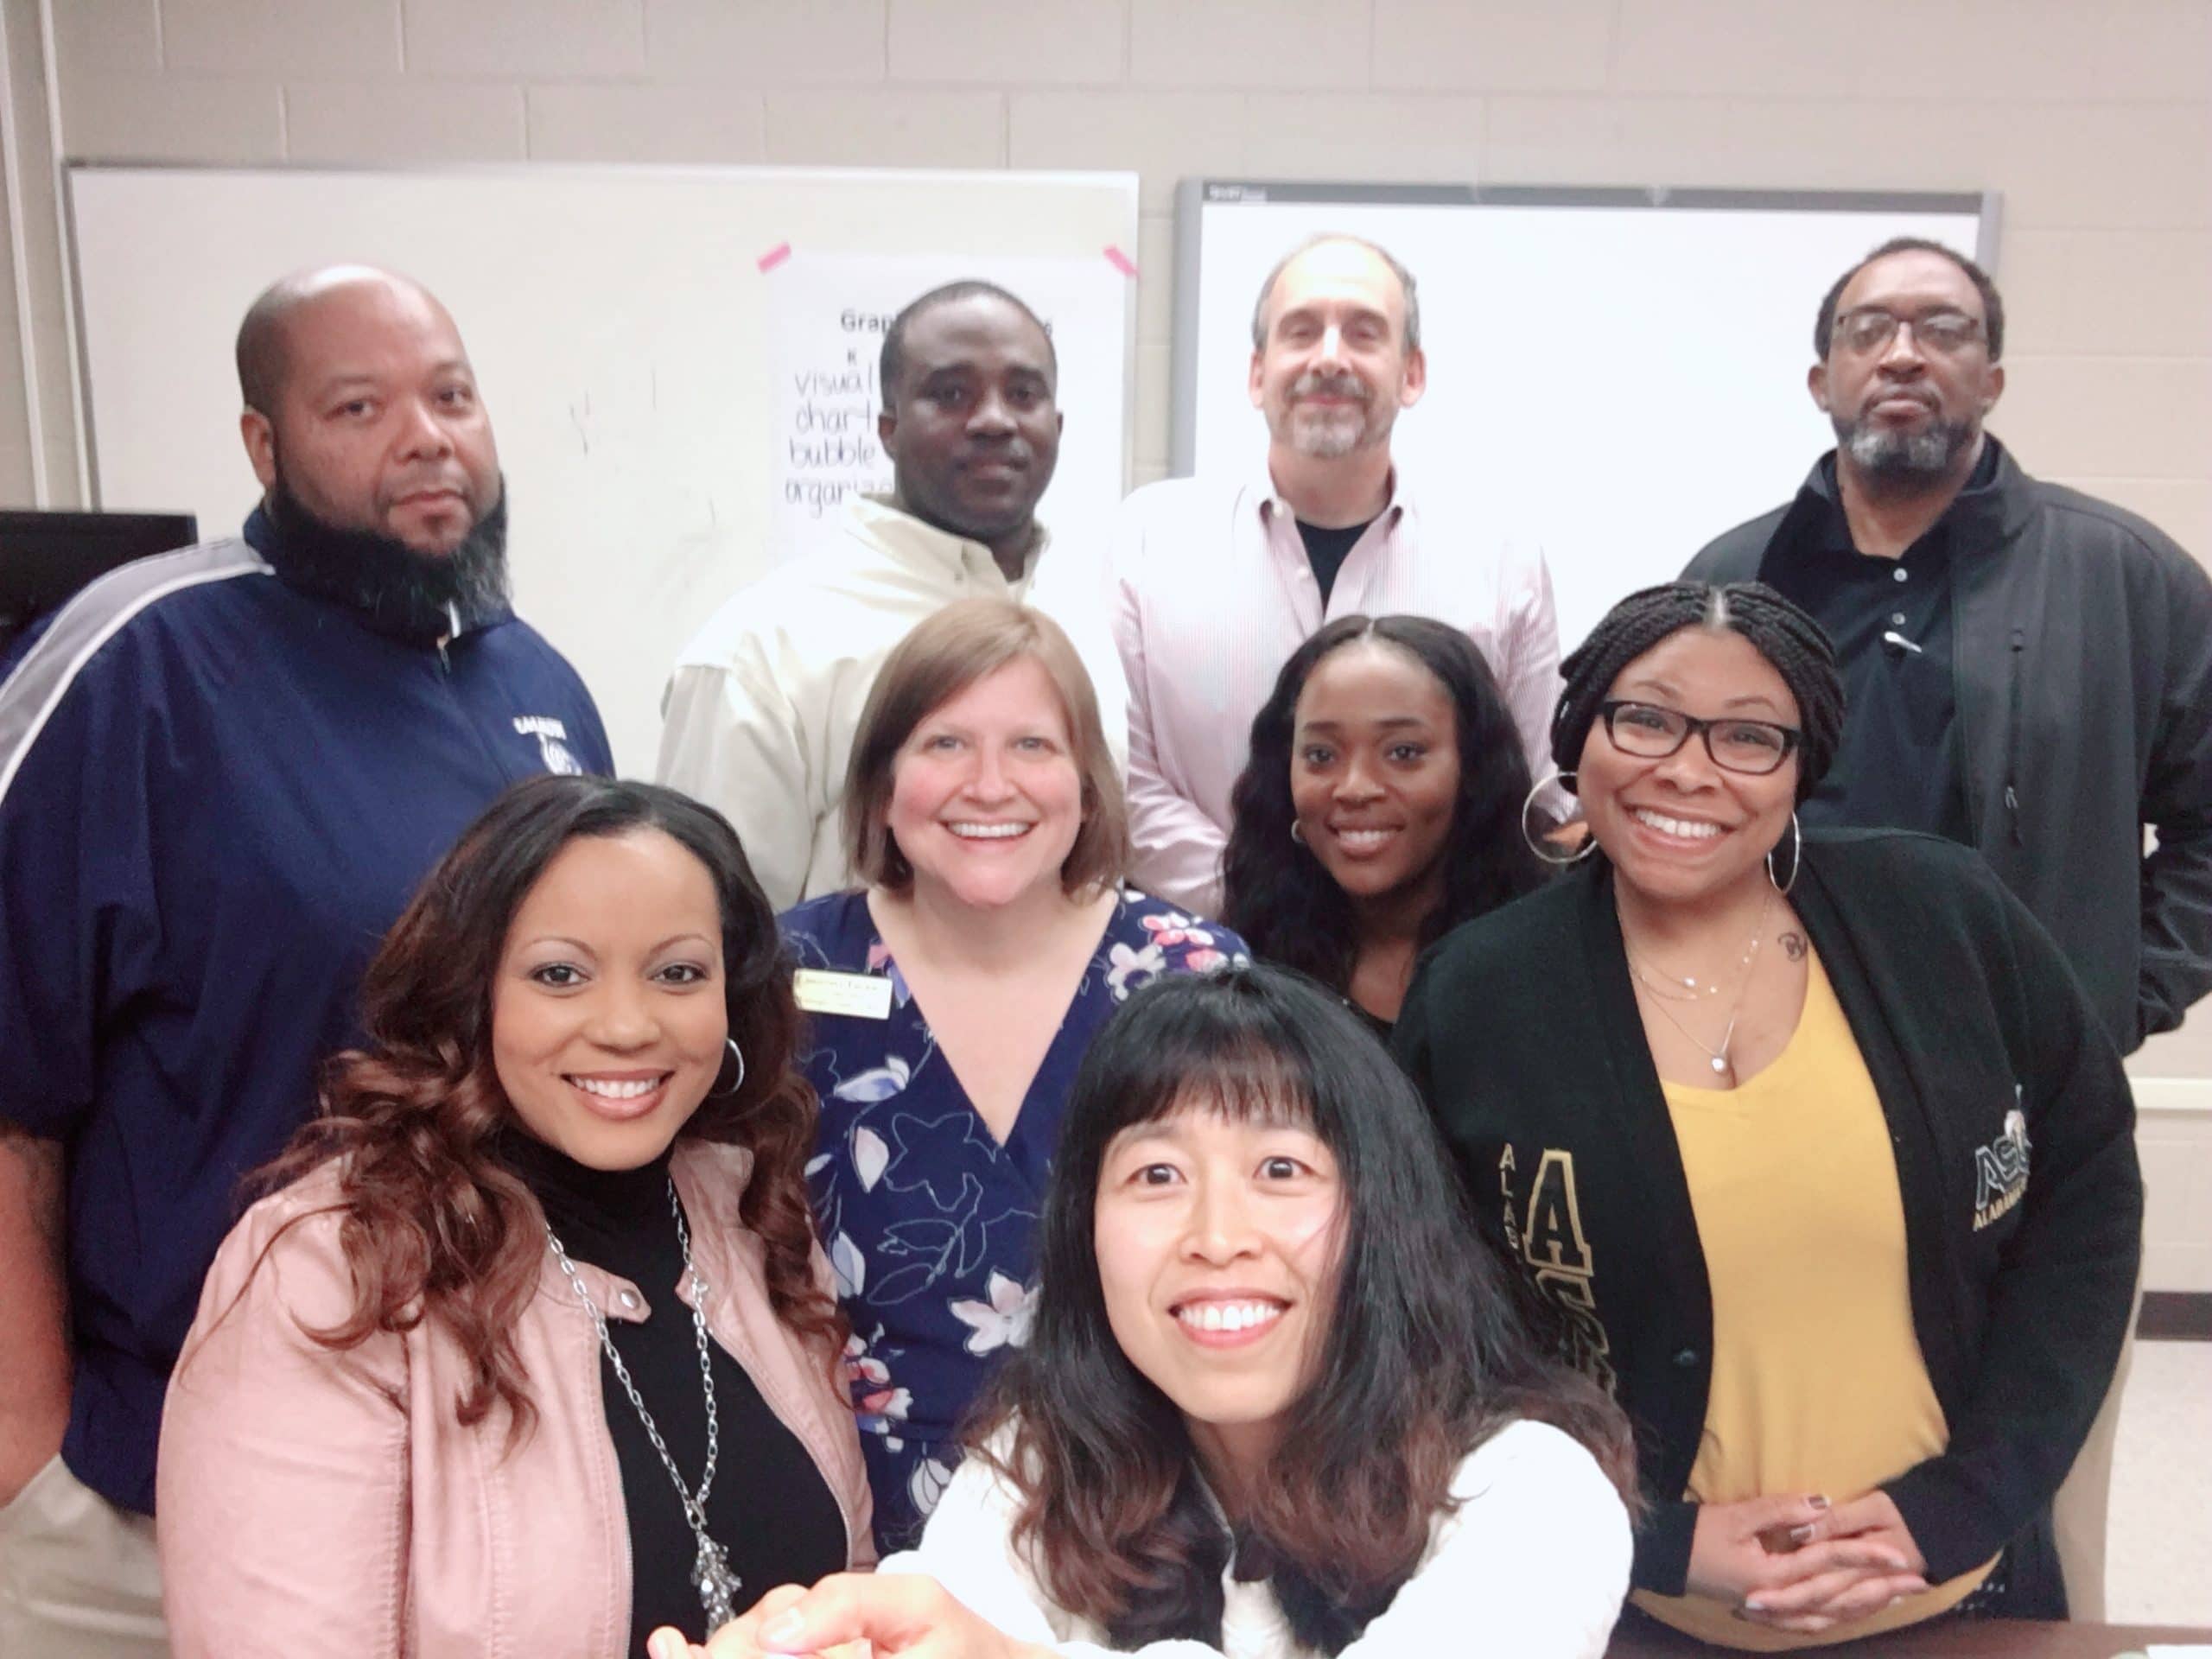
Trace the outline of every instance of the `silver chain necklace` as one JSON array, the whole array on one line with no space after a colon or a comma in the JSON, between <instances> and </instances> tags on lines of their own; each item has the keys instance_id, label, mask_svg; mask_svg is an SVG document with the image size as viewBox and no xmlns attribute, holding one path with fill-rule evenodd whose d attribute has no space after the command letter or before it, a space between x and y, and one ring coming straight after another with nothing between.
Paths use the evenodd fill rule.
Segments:
<instances>
[{"instance_id":1,"label":"silver chain necklace","mask_svg":"<svg viewBox=\"0 0 2212 1659\"><path fill-rule=\"evenodd\" d=\"M606 1318L592 1299L563 1244L548 1220L546 1234L556 1257L592 1321L602 1349L681 1500L686 1522L696 1541L697 1553L691 1579L707 1616L709 1635L735 1618L735 1599L743 1582L730 1567L724 1548L710 1537L704 1508L715 1478L719 1451L718 1421L704 1308L709 1299L709 1286L694 1262L682 1206L671 1178L669 1196L693 1300L692 1315L705 1400L708 1444L704 1467L696 1492L687 1486L611 1337Z\"/></svg>"}]
</instances>

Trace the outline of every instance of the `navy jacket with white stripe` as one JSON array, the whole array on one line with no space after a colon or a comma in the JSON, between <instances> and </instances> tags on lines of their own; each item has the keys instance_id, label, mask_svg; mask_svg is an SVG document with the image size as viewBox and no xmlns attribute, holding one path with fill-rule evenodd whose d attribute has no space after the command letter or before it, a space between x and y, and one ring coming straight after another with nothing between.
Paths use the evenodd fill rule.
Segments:
<instances>
[{"instance_id":1,"label":"navy jacket with white stripe","mask_svg":"<svg viewBox=\"0 0 2212 1659\"><path fill-rule=\"evenodd\" d=\"M273 1157L312 1111L318 1065L356 1039L359 975L422 876L468 823L508 785L547 770L613 771L604 731L589 695L572 668L529 626L505 613L437 647L372 632L346 607L289 587L245 541L224 540L131 563L95 582L16 647L0 696L0 1121L66 1144L68 1274L76 1370L64 1459L78 1478L125 1509L150 1512L161 1399L210 1261L240 1207L240 1178Z\"/></svg>"}]
</instances>

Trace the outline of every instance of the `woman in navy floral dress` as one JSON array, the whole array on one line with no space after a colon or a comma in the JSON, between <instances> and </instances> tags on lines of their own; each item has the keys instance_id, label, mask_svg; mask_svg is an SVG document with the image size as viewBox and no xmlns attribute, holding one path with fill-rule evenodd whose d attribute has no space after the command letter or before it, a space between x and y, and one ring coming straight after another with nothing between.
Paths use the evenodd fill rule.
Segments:
<instances>
[{"instance_id":1,"label":"woman in navy floral dress","mask_svg":"<svg viewBox=\"0 0 2212 1659\"><path fill-rule=\"evenodd\" d=\"M1069 1086L1099 1027L1135 989L1164 974L1205 970L1245 956L1237 936L1119 885L1127 856L1126 811L1089 682L1068 641L1047 618L1001 601L972 601L951 607L916 627L883 667L856 734L846 796L847 847L867 888L809 901L782 918L811 1027L799 1060L823 1101L819 1147L809 1171L819 1227L854 1332L848 1354L883 1548L911 1542L951 1473L960 1421L996 1356L1023 1341L1030 1316L1035 1228Z\"/></svg>"}]
</instances>

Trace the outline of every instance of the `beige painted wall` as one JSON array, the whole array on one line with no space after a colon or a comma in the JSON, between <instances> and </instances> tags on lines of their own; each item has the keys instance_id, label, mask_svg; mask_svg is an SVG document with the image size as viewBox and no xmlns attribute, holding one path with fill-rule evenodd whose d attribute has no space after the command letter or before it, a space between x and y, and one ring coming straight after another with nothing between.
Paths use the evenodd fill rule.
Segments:
<instances>
[{"instance_id":1,"label":"beige painted wall","mask_svg":"<svg viewBox=\"0 0 2212 1659\"><path fill-rule=\"evenodd\" d=\"M1140 481L1166 470L1173 186L1187 174L1827 188L1997 188L2005 197L1999 273L2012 314L2011 388L1993 424L2031 469L2126 503L2212 558L2212 0L1865 0L1847 10L1792 0L0 0L10 33L17 127L33 133L22 216L54 505L74 500L73 428L48 171L39 17L48 15L64 150L72 157L216 162L580 160L1140 169L1144 184L1136 459ZM14 293L0 304L0 501L22 501L29 474L20 374L10 378ZM2138 1074L2212 1079L2212 1016L2145 1052ZM1727 305L1726 272L1715 272L1713 307Z\"/></svg>"},{"instance_id":2,"label":"beige painted wall","mask_svg":"<svg viewBox=\"0 0 2212 1659\"><path fill-rule=\"evenodd\" d=\"M550 160L1140 168L1146 185L1137 466L1146 479L1166 467L1172 186L1195 173L1560 182L1999 188L2005 198L2000 273L2015 317L2012 388L1996 425L2029 466L2145 511L2203 556L2212 542L2212 6L2201 0L1866 0L1847 13L1795 0L49 0L66 150L72 156L204 162Z\"/></svg>"},{"instance_id":3,"label":"beige painted wall","mask_svg":"<svg viewBox=\"0 0 2212 1659\"><path fill-rule=\"evenodd\" d=\"M0 263L0 504L29 503L35 496L29 400L22 391L26 377L16 281L18 264L12 250ZM13 132L21 111L13 92L13 42L4 12L0 12L0 232L11 230L17 222L19 188L15 181L23 167L22 146ZM36 53L35 35L27 42Z\"/></svg>"},{"instance_id":4,"label":"beige painted wall","mask_svg":"<svg viewBox=\"0 0 2212 1659\"><path fill-rule=\"evenodd\" d=\"M0 346L0 505L76 505L80 500L66 279L62 257L49 79L54 56L42 18L48 4L68 4L70 0L0 0L0 98L6 105L5 186L0 192L0 231L5 232L4 279L8 296L0 305L8 335ZM38 489L41 457L46 489Z\"/></svg>"}]
</instances>

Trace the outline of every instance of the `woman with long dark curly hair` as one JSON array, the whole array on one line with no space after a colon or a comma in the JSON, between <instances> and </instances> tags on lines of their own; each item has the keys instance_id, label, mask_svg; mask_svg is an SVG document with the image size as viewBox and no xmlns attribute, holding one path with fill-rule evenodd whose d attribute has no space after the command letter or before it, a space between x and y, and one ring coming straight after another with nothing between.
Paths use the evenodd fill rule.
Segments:
<instances>
[{"instance_id":1,"label":"woman with long dark curly hair","mask_svg":"<svg viewBox=\"0 0 2212 1659\"><path fill-rule=\"evenodd\" d=\"M1454 927L1537 887L1544 874L1519 828L1530 781L1513 717L1481 655L1461 632L1428 618L1351 615L1327 623L1292 653L1252 727L1249 759L1233 791L1234 824L1224 855L1224 919L1259 957L1295 968L1346 995L1385 1034L1396 1016L1418 953Z\"/></svg>"},{"instance_id":2,"label":"woman with long dark curly hair","mask_svg":"<svg viewBox=\"0 0 2212 1659\"><path fill-rule=\"evenodd\" d=\"M1071 1100L1039 1239L1039 1309L1030 1342L1001 1369L918 1550L886 1560L881 1573L772 1593L710 1648L715 1656L811 1652L864 1636L895 1649L997 1659L1173 1643L1175 1654L1361 1658L1475 1650L1527 1659L1583 1659L1603 1653L1628 1580L1632 1459L1626 1421L1592 1382L1537 1353L1510 1306L1505 1272L1479 1243L1434 1128L1407 1080L1343 1004L1294 975L1251 967L1157 982L1134 997L1090 1050Z\"/></svg>"},{"instance_id":3,"label":"woman with long dark curly hair","mask_svg":"<svg viewBox=\"0 0 2212 1659\"><path fill-rule=\"evenodd\" d=\"M387 938L365 978L366 1046L331 1063L320 1106L218 1255L166 1405L160 1461L160 1537L172 1639L180 1656L341 1650L366 1658L539 1650L616 1659L663 1624L702 1632L762 1586L868 1560L868 1503L854 1422L836 1376L844 1332L813 1240L804 1179L816 1103L791 1064L798 1020L772 914L725 821L666 789L580 777L543 777L503 795L435 868Z\"/></svg>"}]
</instances>

